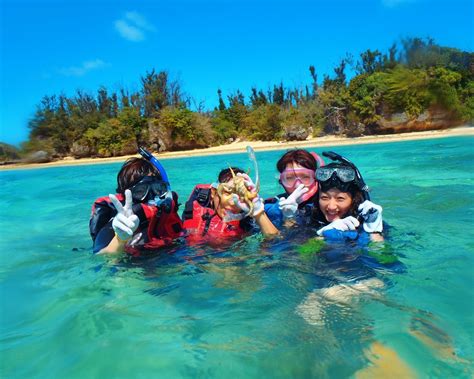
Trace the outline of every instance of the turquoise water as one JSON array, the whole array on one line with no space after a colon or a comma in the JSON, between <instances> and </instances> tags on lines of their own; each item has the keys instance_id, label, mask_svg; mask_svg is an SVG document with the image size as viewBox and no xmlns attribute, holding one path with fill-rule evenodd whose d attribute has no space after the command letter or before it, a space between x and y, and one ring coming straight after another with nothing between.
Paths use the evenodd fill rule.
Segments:
<instances>
[{"instance_id":1,"label":"turquoise water","mask_svg":"<svg viewBox=\"0 0 474 379\"><path fill-rule=\"evenodd\" d=\"M115 177L121 164L109 164L0 172L1 311L0 376L6 378L97 377L224 378L340 378L351 377L370 363L364 352L376 341L394 350L420 377L441 378L471 378L473 374L473 293L474 242L472 238L474 206L474 137L451 138L332 148L356 161L371 189L373 201L384 205L384 218L391 226L387 246L397 255L406 270L363 270L344 273L344 264L323 259L316 254L302 254L297 250L303 239L267 241L255 236L220 250L200 246L193 249L182 246L144 261L118 261L92 255L88 227L90 207L95 198L114 191ZM218 171L231 163L246 168L252 165L243 154L162 160L183 204L195 183L213 181ZM385 287L376 295L360 294L347 303L317 301L317 294L326 287L350 281L367 271L384 281ZM282 152L257 152L263 182L261 194L269 196L280 192L274 166ZM323 314L316 323L300 312L303 303L310 311Z\"/></svg>"}]
</instances>

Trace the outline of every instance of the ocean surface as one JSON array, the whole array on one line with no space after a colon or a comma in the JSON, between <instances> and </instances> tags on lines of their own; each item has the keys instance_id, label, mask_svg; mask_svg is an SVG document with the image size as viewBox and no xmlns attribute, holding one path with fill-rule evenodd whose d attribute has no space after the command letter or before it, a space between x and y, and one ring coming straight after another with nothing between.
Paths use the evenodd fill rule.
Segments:
<instances>
[{"instance_id":1,"label":"ocean surface","mask_svg":"<svg viewBox=\"0 0 474 379\"><path fill-rule=\"evenodd\" d=\"M390 225L385 246L359 250L352 246L317 247L305 242L311 235L292 232L288 237L265 241L258 234L223 248L179 245L143 260L114 259L92 254L88 226L93 199L114 192L120 163L0 172L0 331L0 377L5 378L313 378L357 378L382 359L398 369L398 358L418 377L441 378L473 378L474 286L474 137L454 137L441 139L325 148L339 153L356 162L370 188L373 201L384 206L384 220ZM195 184L214 182L219 170L231 164L253 169L245 152L238 154L162 160L183 205ZM257 152L264 198L280 193L275 165L283 151ZM347 292L347 288L365 279L381 281L384 287ZM341 290L338 298L324 296L330 287ZM393 353L377 358L374 345ZM309 149L321 153L322 148Z\"/></svg>"}]
</instances>

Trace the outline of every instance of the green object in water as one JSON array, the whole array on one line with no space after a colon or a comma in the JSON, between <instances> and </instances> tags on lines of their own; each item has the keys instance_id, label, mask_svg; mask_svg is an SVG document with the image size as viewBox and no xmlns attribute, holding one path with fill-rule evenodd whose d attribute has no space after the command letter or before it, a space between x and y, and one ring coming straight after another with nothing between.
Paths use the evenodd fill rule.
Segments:
<instances>
[{"instance_id":1,"label":"green object in water","mask_svg":"<svg viewBox=\"0 0 474 379\"><path fill-rule=\"evenodd\" d=\"M378 242L373 242L369 244L368 255L376 259L378 263L385 265L390 264L398 262L398 258L391 246L386 244L385 242L381 244Z\"/></svg>"},{"instance_id":2,"label":"green object in water","mask_svg":"<svg viewBox=\"0 0 474 379\"><path fill-rule=\"evenodd\" d=\"M297 249L298 252L305 255L319 253L325 244L324 240L314 238L299 246Z\"/></svg>"}]
</instances>

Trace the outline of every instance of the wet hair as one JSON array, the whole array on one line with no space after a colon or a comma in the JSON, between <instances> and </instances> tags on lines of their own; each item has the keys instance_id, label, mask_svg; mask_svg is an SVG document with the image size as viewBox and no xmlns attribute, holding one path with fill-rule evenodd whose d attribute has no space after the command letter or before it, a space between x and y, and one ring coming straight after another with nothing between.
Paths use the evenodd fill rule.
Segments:
<instances>
[{"instance_id":1,"label":"wet hair","mask_svg":"<svg viewBox=\"0 0 474 379\"><path fill-rule=\"evenodd\" d=\"M116 191L123 194L125 190L130 188L144 177L147 176L153 176L157 177L161 180L161 175L159 171L148 160L141 158L130 158L123 164L117 176L117 187Z\"/></svg>"},{"instance_id":2,"label":"wet hair","mask_svg":"<svg viewBox=\"0 0 474 379\"><path fill-rule=\"evenodd\" d=\"M218 182L221 183L225 183L230 181L233 177L230 167L225 169L221 170L218 176ZM232 167L234 174L241 173L245 173L245 171L237 167Z\"/></svg>"},{"instance_id":3,"label":"wet hair","mask_svg":"<svg viewBox=\"0 0 474 379\"><path fill-rule=\"evenodd\" d=\"M301 166L315 171L317 168L317 163L315 158L309 151L302 149L293 149L288 151L278 160L277 164L277 168L280 173L283 172L288 164L295 162Z\"/></svg>"}]
</instances>

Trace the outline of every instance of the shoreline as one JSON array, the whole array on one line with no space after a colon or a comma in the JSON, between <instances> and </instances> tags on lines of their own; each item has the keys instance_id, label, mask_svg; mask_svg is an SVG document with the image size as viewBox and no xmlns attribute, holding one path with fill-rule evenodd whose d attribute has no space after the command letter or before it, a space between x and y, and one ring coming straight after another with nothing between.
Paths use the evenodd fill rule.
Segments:
<instances>
[{"instance_id":1,"label":"shoreline","mask_svg":"<svg viewBox=\"0 0 474 379\"><path fill-rule=\"evenodd\" d=\"M247 145L251 145L256 152L261 151L281 150L293 148L299 148L372 144L388 142L396 142L425 139L442 138L456 136L474 136L474 127L466 125L464 126L446 129L404 133L355 137L327 136L312 138L302 141L281 142L277 141L237 141L226 145L222 145L208 148L190 150L159 153L154 154L160 159L165 159L185 157L191 157L211 155L218 155L238 153L244 153ZM76 159L71 157L57 161L45 163L18 163L0 166L0 171L23 169L29 169L70 166L113 163L118 162L122 162L131 157L140 156L137 154L118 157L106 158L88 158Z\"/></svg>"}]
</instances>

